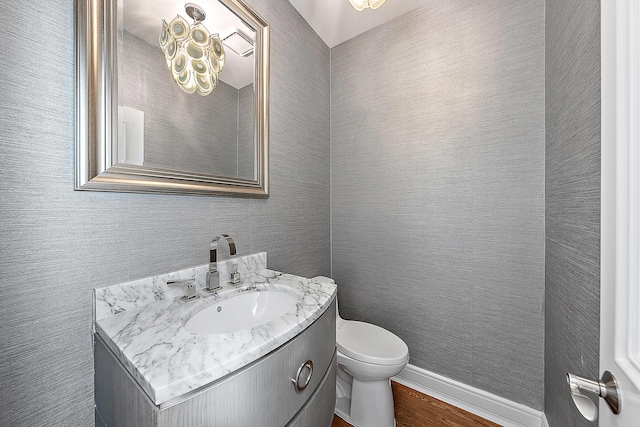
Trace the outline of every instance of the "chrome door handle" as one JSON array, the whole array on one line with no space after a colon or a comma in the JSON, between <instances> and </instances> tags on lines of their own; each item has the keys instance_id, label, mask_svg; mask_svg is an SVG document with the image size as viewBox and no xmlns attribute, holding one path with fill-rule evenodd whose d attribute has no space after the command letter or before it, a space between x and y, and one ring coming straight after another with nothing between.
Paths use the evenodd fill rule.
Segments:
<instances>
[{"instance_id":1,"label":"chrome door handle","mask_svg":"<svg viewBox=\"0 0 640 427\"><path fill-rule=\"evenodd\" d=\"M589 421L595 421L598 417L598 407L588 395L592 395L602 397L608 405L614 414L620 413L621 406L619 390L616 379L611 372L605 370L600 381L590 380L567 372L567 382L570 387L572 400L582 415Z\"/></svg>"},{"instance_id":2,"label":"chrome door handle","mask_svg":"<svg viewBox=\"0 0 640 427\"><path fill-rule=\"evenodd\" d=\"M295 379L291 379L297 392L303 392L309 384L313 373L313 364L312 360L308 360L302 364L298 370ZM300 376L306 367L309 371L306 379L302 385L300 383Z\"/></svg>"}]
</instances>

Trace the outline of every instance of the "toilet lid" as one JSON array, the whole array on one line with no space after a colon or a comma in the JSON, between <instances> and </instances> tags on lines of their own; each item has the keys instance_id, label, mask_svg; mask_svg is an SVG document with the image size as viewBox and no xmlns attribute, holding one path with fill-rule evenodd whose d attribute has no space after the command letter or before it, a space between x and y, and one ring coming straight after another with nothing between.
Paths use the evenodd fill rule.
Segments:
<instances>
[{"instance_id":1,"label":"toilet lid","mask_svg":"<svg viewBox=\"0 0 640 427\"><path fill-rule=\"evenodd\" d=\"M343 321L337 327L336 338L338 351L354 359L364 362L382 365L393 365L407 362L409 358L408 348L404 341L392 333L378 326L364 322L354 321Z\"/></svg>"}]
</instances>

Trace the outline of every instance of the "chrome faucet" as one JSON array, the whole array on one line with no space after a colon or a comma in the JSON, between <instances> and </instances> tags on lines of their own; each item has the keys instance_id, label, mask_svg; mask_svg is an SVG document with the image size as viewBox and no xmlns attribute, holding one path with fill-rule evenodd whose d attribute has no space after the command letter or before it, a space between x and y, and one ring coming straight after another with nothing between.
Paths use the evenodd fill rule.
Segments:
<instances>
[{"instance_id":1,"label":"chrome faucet","mask_svg":"<svg viewBox=\"0 0 640 427\"><path fill-rule=\"evenodd\" d=\"M219 273L217 266L218 258L218 242L222 239L226 241L229 249L229 255L232 256L236 254L236 246L232 238L226 234L215 236L210 245L210 256L209 271L207 275L207 282L205 290L210 292L222 289L220 284Z\"/></svg>"}]
</instances>

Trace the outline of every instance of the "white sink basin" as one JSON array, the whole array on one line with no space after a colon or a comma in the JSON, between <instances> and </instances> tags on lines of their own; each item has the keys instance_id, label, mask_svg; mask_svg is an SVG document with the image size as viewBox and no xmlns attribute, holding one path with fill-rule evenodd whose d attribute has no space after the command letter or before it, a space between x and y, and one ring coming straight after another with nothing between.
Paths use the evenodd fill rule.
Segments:
<instances>
[{"instance_id":1,"label":"white sink basin","mask_svg":"<svg viewBox=\"0 0 640 427\"><path fill-rule=\"evenodd\" d=\"M265 291L240 294L222 300L203 309L192 316L185 325L187 331L200 334L224 334L231 333L265 324L286 314L296 312L296 297L285 293L274 291Z\"/></svg>"}]
</instances>

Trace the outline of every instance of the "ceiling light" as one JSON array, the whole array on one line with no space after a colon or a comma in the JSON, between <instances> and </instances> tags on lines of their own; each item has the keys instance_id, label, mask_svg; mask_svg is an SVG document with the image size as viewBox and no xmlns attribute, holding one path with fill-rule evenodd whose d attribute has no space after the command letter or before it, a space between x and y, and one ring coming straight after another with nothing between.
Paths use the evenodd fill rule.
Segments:
<instances>
[{"instance_id":1,"label":"ceiling light","mask_svg":"<svg viewBox=\"0 0 640 427\"><path fill-rule=\"evenodd\" d=\"M348 0L351 4L356 10L361 11L365 9L366 8L376 9L380 7L387 0Z\"/></svg>"},{"instance_id":2,"label":"ceiling light","mask_svg":"<svg viewBox=\"0 0 640 427\"><path fill-rule=\"evenodd\" d=\"M172 75L173 79L183 91L190 94L195 92L203 96L210 94L217 84L218 75L224 67L225 55L223 46L217 34L211 35L202 24L206 16L203 9L192 3L186 3L185 12L195 21L191 25L182 17L178 15L168 24L163 20L163 26L159 39L159 43L164 53L167 65Z\"/></svg>"}]
</instances>

